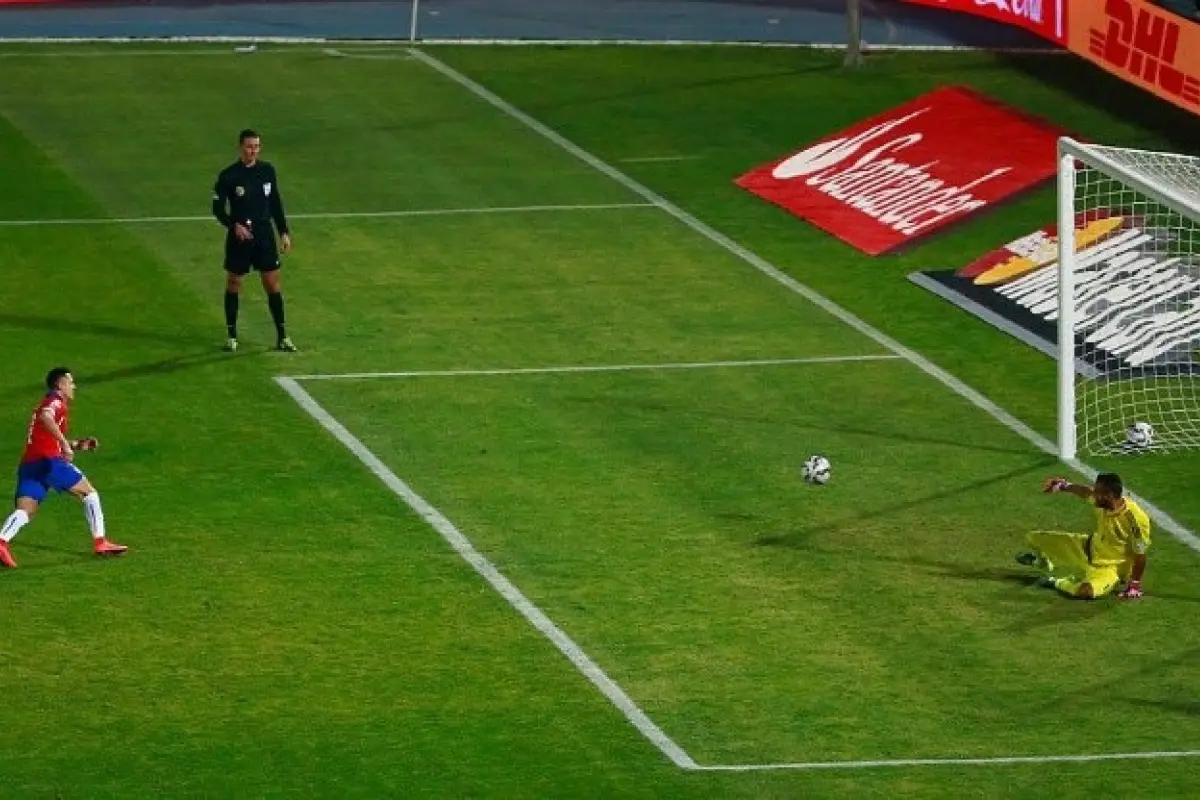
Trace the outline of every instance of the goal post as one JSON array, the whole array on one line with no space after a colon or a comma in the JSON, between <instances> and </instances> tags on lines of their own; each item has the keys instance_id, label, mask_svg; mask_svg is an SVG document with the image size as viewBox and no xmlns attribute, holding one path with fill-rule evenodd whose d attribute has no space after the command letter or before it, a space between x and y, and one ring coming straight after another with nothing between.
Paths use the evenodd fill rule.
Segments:
<instances>
[{"instance_id":1,"label":"goal post","mask_svg":"<svg viewBox=\"0 0 1200 800\"><path fill-rule=\"evenodd\" d=\"M1057 269L1043 279L1057 282L1058 402L1058 446L1061 457L1188 449L1200 449L1200 157L1099 145L1062 137L1058 147ZM1125 430L1138 422L1149 424L1154 437L1130 443Z\"/></svg>"}]
</instances>

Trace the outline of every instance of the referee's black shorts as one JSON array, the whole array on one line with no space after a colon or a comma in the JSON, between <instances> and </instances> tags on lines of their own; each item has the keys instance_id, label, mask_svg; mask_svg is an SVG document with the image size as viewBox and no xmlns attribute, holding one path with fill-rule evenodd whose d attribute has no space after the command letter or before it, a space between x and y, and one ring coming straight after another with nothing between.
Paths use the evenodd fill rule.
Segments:
<instances>
[{"instance_id":1,"label":"referee's black shorts","mask_svg":"<svg viewBox=\"0 0 1200 800\"><path fill-rule=\"evenodd\" d=\"M270 272L280 268L281 264L274 234L269 224L257 226L252 240L239 241L231 230L226 237L224 267L227 272L237 275L247 275L252 268L262 273Z\"/></svg>"}]
</instances>

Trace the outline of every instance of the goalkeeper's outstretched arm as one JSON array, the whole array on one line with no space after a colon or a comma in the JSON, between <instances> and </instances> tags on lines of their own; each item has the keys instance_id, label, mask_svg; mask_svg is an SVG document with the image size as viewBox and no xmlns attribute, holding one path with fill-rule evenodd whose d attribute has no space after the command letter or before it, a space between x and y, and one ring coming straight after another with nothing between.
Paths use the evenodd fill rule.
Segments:
<instances>
[{"instance_id":1,"label":"goalkeeper's outstretched arm","mask_svg":"<svg viewBox=\"0 0 1200 800\"><path fill-rule=\"evenodd\" d=\"M1092 499L1094 492L1093 487L1085 484L1075 484L1064 478L1058 477L1046 479L1042 490L1047 493L1053 493L1064 492L1072 494L1083 499Z\"/></svg>"}]
</instances>

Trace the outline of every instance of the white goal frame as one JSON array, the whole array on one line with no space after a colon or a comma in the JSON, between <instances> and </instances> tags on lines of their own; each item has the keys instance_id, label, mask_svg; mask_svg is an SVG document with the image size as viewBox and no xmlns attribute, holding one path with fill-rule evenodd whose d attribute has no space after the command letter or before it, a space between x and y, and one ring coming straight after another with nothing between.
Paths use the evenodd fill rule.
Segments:
<instances>
[{"instance_id":1,"label":"white goal frame","mask_svg":"<svg viewBox=\"0 0 1200 800\"><path fill-rule=\"evenodd\" d=\"M1075 328L1076 324L1075 288L1076 244L1075 230L1077 173L1080 163L1099 170L1139 193L1186 218L1200 220L1200 197L1189 197L1168 186L1157 185L1140 172L1114 160L1101 150L1069 137L1059 137L1058 144L1057 231L1058 245L1058 317L1057 324L1058 440L1059 457L1070 462L1078 456L1077 419L1077 372Z\"/></svg>"}]
</instances>

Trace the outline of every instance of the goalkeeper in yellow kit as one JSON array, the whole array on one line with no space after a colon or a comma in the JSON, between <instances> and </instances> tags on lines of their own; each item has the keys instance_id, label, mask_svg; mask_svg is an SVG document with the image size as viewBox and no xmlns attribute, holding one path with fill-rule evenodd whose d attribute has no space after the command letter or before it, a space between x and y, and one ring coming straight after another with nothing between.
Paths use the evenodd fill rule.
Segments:
<instances>
[{"instance_id":1,"label":"goalkeeper in yellow kit","mask_svg":"<svg viewBox=\"0 0 1200 800\"><path fill-rule=\"evenodd\" d=\"M1066 478L1050 478L1043 484L1046 493L1066 492L1091 501L1095 505L1096 529L1090 534L1049 531L1035 531L1029 534L1028 541L1033 550L1017 556L1018 563L1043 568L1048 573L1043 583L1073 597L1092 599L1106 595L1122 583L1126 585L1118 594L1125 599L1142 597L1141 581L1145 568L1151 528L1149 517L1137 503L1125 497L1121 478L1114 473L1101 473L1092 486L1071 483Z\"/></svg>"}]
</instances>

